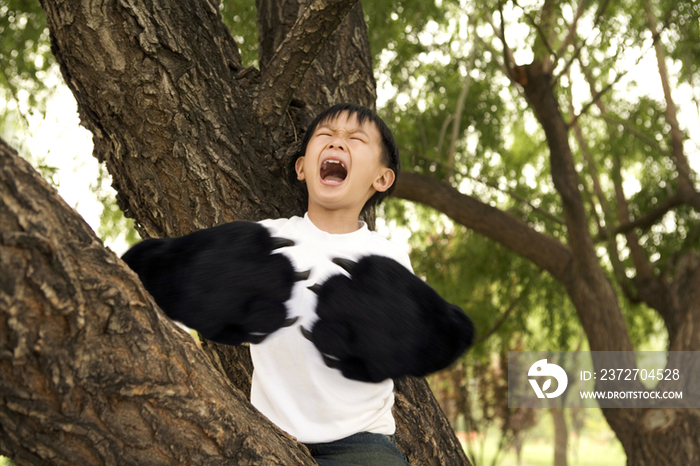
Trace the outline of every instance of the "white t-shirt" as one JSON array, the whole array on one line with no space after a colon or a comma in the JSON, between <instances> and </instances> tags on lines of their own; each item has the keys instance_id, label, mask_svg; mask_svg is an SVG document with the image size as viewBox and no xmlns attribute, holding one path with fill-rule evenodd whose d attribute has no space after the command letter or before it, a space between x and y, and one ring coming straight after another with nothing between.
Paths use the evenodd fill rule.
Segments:
<instances>
[{"instance_id":1,"label":"white t-shirt","mask_svg":"<svg viewBox=\"0 0 700 466\"><path fill-rule=\"evenodd\" d=\"M374 254L393 258L412 271L407 253L364 225L357 231L346 234L330 234L319 229L309 220L308 214L301 218L267 220L259 222L270 230L271 235L293 240L296 245L278 250L290 259L296 271L311 271L308 280L297 282L287 303L288 317L300 316L294 325L277 331L268 336L263 343L250 346L254 368L251 393L252 404L278 426L304 443L318 443L335 441L360 432L369 432L390 435L395 432L395 423L391 410L394 403L393 381L389 379L378 383L366 383L345 378L339 370L327 367L316 347L301 334L300 326L310 330L316 319L316 294L306 287L315 284L321 284L331 275L347 272L331 261L335 258L358 260L365 255Z\"/></svg>"}]
</instances>

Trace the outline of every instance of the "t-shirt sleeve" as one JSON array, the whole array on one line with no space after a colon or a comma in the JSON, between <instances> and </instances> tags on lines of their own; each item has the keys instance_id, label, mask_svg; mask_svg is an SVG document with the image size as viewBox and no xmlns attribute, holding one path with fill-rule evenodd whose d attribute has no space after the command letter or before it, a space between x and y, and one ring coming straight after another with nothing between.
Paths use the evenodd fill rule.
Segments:
<instances>
[{"instance_id":1,"label":"t-shirt sleeve","mask_svg":"<svg viewBox=\"0 0 700 466\"><path fill-rule=\"evenodd\" d=\"M414 273L410 260L409 254L402 248L383 237L377 236L379 246L379 250L383 252L380 254L395 260L405 267L412 273Z\"/></svg>"},{"instance_id":2,"label":"t-shirt sleeve","mask_svg":"<svg viewBox=\"0 0 700 466\"><path fill-rule=\"evenodd\" d=\"M396 258L395 256L395 260L403 265L410 271L414 273L410 260L408 253L404 251L400 251L400 252Z\"/></svg>"}]
</instances>

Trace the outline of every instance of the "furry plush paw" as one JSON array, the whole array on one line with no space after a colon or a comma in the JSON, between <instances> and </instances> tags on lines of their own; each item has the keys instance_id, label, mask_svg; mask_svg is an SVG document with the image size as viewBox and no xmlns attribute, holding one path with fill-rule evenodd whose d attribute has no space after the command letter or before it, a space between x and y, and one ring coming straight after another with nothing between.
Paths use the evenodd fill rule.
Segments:
<instances>
[{"instance_id":1,"label":"furry plush paw","mask_svg":"<svg viewBox=\"0 0 700 466\"><path fill-rule=\"evenodd\" d=\"M317 314L319 318L311 329L302 329L303 334L320 350L327 365L339 369L346 377L361 381L376 382L405 375L423 376L446 367L456 360L472 343L474 330L471 320L460 308L445 301L429 286L396 261L385 257L373 255L364 257L357 262L337 258L333 261L350 273L334 275L322 284L311 287L318 295Z\"/></svg>"},{"instance_id":2,"label":"furry plush paw","mask_svg":"<svg viewBox=\"0 0 700 466\"><path fill-rule=\"evenodd\" d=\"M266 228L256 223L248 222L233 222L197 231L183 237L144 240L127 251L122 258L139 276L144 285L159 306L170 318L198 331L203 337L221 343L235 345L245 342L259 343L269 334L286 325L291 325L295 319L288 319L285 303L290 297L295 280L305 278L296 274L290 260L283 255L273 253L276 249L294 244L289 240L271 237Z\"/></svg>"}]
</instances>

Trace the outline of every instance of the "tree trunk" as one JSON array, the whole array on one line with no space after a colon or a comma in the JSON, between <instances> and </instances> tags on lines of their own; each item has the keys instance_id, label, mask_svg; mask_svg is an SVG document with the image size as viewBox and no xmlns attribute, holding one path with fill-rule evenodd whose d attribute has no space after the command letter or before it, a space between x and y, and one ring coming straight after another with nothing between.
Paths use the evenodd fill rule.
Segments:
<instances>
[{"instance_id":1,"label":"tree trunk","mask_svg":"<svg viewBox=\"0 0 700 466\"><path fill-rule=\"evenodd\" d=\"M328 39L324 46L305 74L296 91L294 104L303 104L305 113L309 119L302 127L306 126L314 116L335 103L344 102L353 102L375 109L376 97L376 84L374 78L366 26L361 4L357 2L340 25ZM283 41L308 2L288 0L258 0L258 28L260 40L259 57L261 69L266 69L274 53Z\"/></svg>"},{"instance_id":2,"label":"tree trunk","mask_svg":"<svg viewBox=\"0 0 700 466\"><path fill-rule=\"evenodd\" d=\"M552 417L554 429L554 466L568 466L567 454L568 432L566 421L564 414L563 408L551 407L549 410Z\"/></svg>"},{"instance_id":3,"label":"tree trunk","mask_svg":"<svg viewBox=\"0 0 700 466\"><path fill-rule=\"evenodd\" d=\"M87 224L61 200L55 191L23 160L0 139L0 226L0 389L0 452L11 457L18 465L94 465L267 464L271 465L314 464L304 447L271 424L245 401L245 395L220 375L191 337L183 332L159 311L134 274L98 240Z\"/></svg>"},{"instance_id":4,"label":"tree trunk","mask_svg":"<svg viewBox=\"0 0 700 466\"><path fill-rule=\"evenodd\" d=\"M415 466L430 465L470 465L462 447L454 432L449 426L449 422L431 392L424 379L418 379L414 377L404 377L396 380L396 402L394 413L398 427L396 436L399 447L407 456L410 463Z\"/></svg>"},{"instance_id":5,"label":"tree trunk","mask_svg":"<svg viewBox=\"0 0 700 466\"><path fill-rule=\"evenodd\" d=\"M311 114L337 99L355 100L373 107L374 85L361 12L353 0L314 0L301 12L261 71L241 68L237 46L219 16L216 2L202 0L105 2L43 0L54 53L65 80L76 98L83 125L93 132L94 155L106 164L118 193L118 201L143 237L175 236L228 221L283 217L303 213L307 204L301 187L287 179L286 171ZM132 273L98 243L87 227L49 194L27 167L9 156L13 163L3 161L2 266L0 313L2 388L0 452L24 464L313 464L304 448L269 423L247 402L251 366L245 347L231 348L204 342L202 351L158 312ZM408 378L397 382L397 439L413 464L439 465L469 464L424 380ZM349 76L338 60L341 51L322 52L324 44L351 8L350 31L337 38L355 44L349 53L365 66ZM317 54L336 62L335 68L311 67ZM294 91L305 86L308 103L295 98ZM310 66L313 78L310 85L303 78Z\"/></svg>"},{"instance_id":6,"label":"tree trunk","mask_svg":"<svg viewBox=\"0 0 700 466\"><path fill-rule=\"evenodd\" d=\"M287 165L286 149L294 142L293 128L285 118L278 123L263 125L250 116L255 113L254 93L276 83L273 78L262 85L257 73L241 69L237 46L220 18L215 3L206 1L106 2L100 9L92 8L92 2L42 1L51 33L52 49L66 82L76 98L82 124L93 133L94 154L109 169L122 211L136 220L136 228L143 237L177 236L198 229L233 220L251 220L304 212L305 201L300 190L295 191L285 176Z\"/></svg>"},{"instance_id":7,"label":"tree trunk","mask_svg":"<svg viewBox=\"0 0 700 466\"><path fill-rule=\"evenodd\" d=\"M517 466L522 466L522 450L524 443L523 434L520 432L514 434L513 444L515 449L516 455L516 462Z\"/></svg>"}]
</instances>

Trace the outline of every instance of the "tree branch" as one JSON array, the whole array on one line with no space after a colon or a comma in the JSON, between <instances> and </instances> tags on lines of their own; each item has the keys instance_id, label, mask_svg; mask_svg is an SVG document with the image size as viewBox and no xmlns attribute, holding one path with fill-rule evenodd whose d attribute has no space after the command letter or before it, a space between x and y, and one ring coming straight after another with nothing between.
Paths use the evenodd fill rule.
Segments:
<instances>
[{"instance_id":1,"label":"tree branch","mask_svg":"<svg viewBox=\"0 0 700 466\"><path fill-rule=\"evenodd\" d=\"M421 140L421 148L423 153L427 153L429 149L428 145L428 141L424 125L422 121L422 114L419 114L418 117L417 122L419 129Z\"/></svg>"},{"instance_id":2,"label":"tree branch","mask_svg":"<svg viewBox=\"0 0 700 466\"><path fill-rule=\"evenodd\" d=\"M306 449L267 420L215 368L190 336L183 333L159 311L133 272L99 241L93 231L23 159L0 139L0 274L3 278L0 294L0 453L11 456L18 464L157 464L161 465L254 463L276 465L315 464Z\"/></svg>"},{"instance_id":3,"label":"tree branch","mask_svg":"<svg viewBox=\"0 0 700 466\"><path fill-rule=\"evenodd\" d=\"M619 222L627 221L630 216L628 204L622 184L621 161L618 153L613 153L613 166L611 176L613 182ZM651 276L651 268L648 260L639 242L639 239L633 229L626 233L627 244L638 276L646 278Z\"/></svg>"},{"instance_id":4,"label":"tree branch","mask_svg":"<svg viewBox=\"0 0 700 466\"><path fill-rule=\"evenodd\" d=\"M476 346L487 339L496 332L507 319L510 315L517 307L516 305L518 304L522 297L529 288L531 283L529 279L516 298L512 300L509 306L499 317L489 329L484 333L479 335L479 337L474 341L473 345Z\"/></svg>"},{"instance_id":5,"label":"tree branch","mask_svg":"<svg viewBox=\"0 0 700 466\"><path fill-rule=\"evenodd\" d=\"M561 218L553 214L542 208L535 205L529 200L519 195L512 190L502 188L495 183L472 176L461 170L457 173L463 178L466 178L508 195L516 201L526 205L534 212L536 212L560 225L564 225L565 221ZM447 165L437 160L430 159L419 154L403 146L400 147L401 151L407 151L411 153L414 158L424 160L429 163L443 168L448 169Z\"/></svg>"},{"instance_id":6,"label":"tree branch","mask_svg":"<svg viewBox=\"0 0 700 466\"><path fill-rule=\"evenodd\" d=\"M471 84L471 74L470 76L476 55L476 42L473 43L473 48L467 61L466 73L457 103L456 102L455 114L449 148L447 162L446 180L448 183L454 172L454 161L457 141L460 135L460 130L464 106Z\"/></svg>"},{"instance_id":7,"label":"tree branch","mask_svg":"<svg viewBox=\"0 0 700 466\"><path fill-rule=\"evenodd\" d=\"M619 80L630 72L641 62L644 57L655 45L659 37L661 30L658 34L653 34L653 39L652 43L647 50L642 52L630 68L618 74L613 81L609 83L601 90L595 93L592 98L572 120L572 121L567 124L570 126L576 122L580 116L585 114L589 109L592 106L600 100L601 96L608 92ZM579 62L584 71L586 68L585 64L581 61L579 56ZM615 55L617 58L617 54L621 51L619 48Z\"/></svg>"},{"instance_id":8,"label":"tree branch","mask_svg":"<svg viewBox=\"0 0 700 466\"><path fill-rule=\"evenodd\" d=\"M672 209L684 203L681 194L675 193L666 199L645 215L632 221L623 223L618 226L611 232L601 231L597 239L604 240L607 238L609 234L624 234L636 228L640 228L644 231L648 229L662 219L664 215Z\"/></svg>"},{"instance_id":9,"label":"tree branch","mask_svg":"<svg viewBox=\"0 0 700 466\"><path fill-rule=\"evenodd\" d=\"M547 36L541 24L524 8L520 6L516 0L512 2L522 9L524 15L529 21L532 26L536 29L537 35L549 53L554 59L556 62L557 57L556 53L551 45ZM549 0L545 0L540 11L540 19L549 27L548 23L551 18L547 18L551 12L554 5ZM548 73L553 69L549 63L549 58L541 57L537 57L546 64L545 68Z\"/></svg>"},{"instance_id":10,"label":"tree branch","mask_svg":"<svg viewBox=\"0 0 700 466\"><path fill-rule=\"evenodd\" d=\"M625 121L609 116L607 113L601 112L601 118L609 123L622 125L626 130L638 139L649 146L660 154L672 158L673 156L672 154L665 150L653 139L648 137L639 131L633 126L629 123Z\"/></svg>"},{"instance_id":11,"label":"tree branch","mask_svg":"<svg viewBox=\"0 0 700 466\"><path fill-rule=\"evenodd\" d=\"M677 116L677 108L672 96L667 69L665 62L666 53L662 43L658 39L661 31L658 31L657 21L652 9L650 2L647 0L644 4L649 28L653 35L657 37L654 43L654 47L656 54L658 70L662 85L666 107L665 115L667 121L671 128L670 134L673 159L679 174L678 181L679 189L684 195L688 203L696 209L700 211L700 196L696 191L691 176L691 169L683 148L683 134L680 128Z\"/></svg>"},{"instance_id":12,"label":"tree branch","mask_svg":"<svg viewBox=\"0 0 700 466\"><path fill-rule=\"evenodd\" d=\"M613 269L614 276L626 296L633 302L638 299L636 291L631 280L627 277L624 265L620 259L618 248L617 234L608 235L607 231L614 224L619 223L603 191L598 172L595 162L589 150L580 127L576 122L573 126L575 136L579 144L580 149L584 157L590 175L593 181L595 196L597 198L602 209L605 221L605 227L602 227L599 221L597 222L598 226L598 237L606 241L609 258ZM569 93L570 114L573 115L573 107L571 99L571 94ZM598 217L594 206L591 207L592 214ZM604 111L604 107L601 101L598 106Z\"/></svg>"},{"instance_id":13,"label":"tree branch","mask_svg":"<svg viewBox=\"0 0 700 466\"><path fill-rule=\"evenodd\" d=\"M358 0L314 0L302 13L263 71L254 105L254 116L263 124L275 124L284 113L297 87L302 80L306 72L322 49L328 39Z\"/></svg>"},{"instance_id":14,"label":"tree branch","mask_svg":"<svg viewBox=\"0 0 700 466\"><path fill-rule=\"evenodd\" d=\"M572 257L569 248L555 239L536 231L524 222L493 207L461 193L453 187L425 175L409 172L402 172L393 195L399 198L424 204L429 206L448 216L458 223L500 243L533 262L539 267L548 271L557 279L565 282L569 280Z\"/></svg>"},{"instance_id":15,"label":"tree branch","mask_svg":"<svg viewBox=\"0 0 700 466\"><path fill-rule=\"evenodd\" d=\"M599 234L617 222L613 210L608 202L602 187L598 170L594 158L590 152L582 131L577 122L574 122L571 126L586 164L588 171L593 183L593 191L603 212L605 227L601 226L592 198L591 201L592 206L591 213L596 217ZM610 260L616 280L620 283L624 290L629 290L629 280L626 275L624 266L620 260L616 235L607 236L607 247ZM570 87L567 96L569 107L569 114L573 121L573 100ZM604 107L602 102L598 101L602 113Z\"/></svg>"},{"instance_id":16,"label":"tree branch","mask_svg":"<svg viewBox=\"0 0 700 466\"><path fill-rule=\"evenodd\" d=\"M617 75L615 79L595 94L592 98L581 110L578 114L575 114L571 121L567 124L568 128L577 123L580 116L585 115L592 106L596 104L596 102L616 84L627 72L625 72Z\"/></svg>"},{"instance_id":17,"label":"tree branch","mask_svg":"<svg viewBox=\"0 0 700 466\"><path fill-rule=\"evenodd\" d=\"M552 181L561 198L566 222L568 243L573 258L572 273L578 281L563 283L574 303L589 341L591 348L599 351L608 350L629 351L632 346L614 289L598 259L594 242L589 230L590 224L579 188L579 176L570 147L568 131L560 110L558 101L550 85L552 76L543 72L536 60L532 65L526 67L528 83L524 88L528 103L534 112L545 133L550 152L550 161ZM606 327L606 331L615 336L613 340L598 331Z\"/></svg>"},{"instance_id":18,"label":"tree branch","mask_svg":"<svg viewBox=\"0 0 700 466\"><path fill-rule=\"evenodd\" d=\"M584 47L592 36L589 36L586 40L580 42L570 60L566 64L562 70L552 81L552 86L554 86L563 75L568 72L570 67L579 56L583 47ZM581 13L586 0L582 0L582 2L579 6L575 20L573 22L568 35L560 49L563 53L563 48L566 46L568 41L572 39L575 34L575 26ZM598 11L596 12L596 16L592 29L596 29L610 1L611 0L605 0L599 7Z\"/></svg>"},{"instance_id":19,"label":"tree branch","mask_svg":"<svg viewBox=\"0 0 700 466\"><path fill-rule=\"evenodd\" d=\"M492 44L488 43L482 38L478 34L475 30L475 43L478 42L486 49L491 53L493 57L498 57L500 54L493 46ZM512 81L509 70L507 69L505 64L497 62L498 66L505 76ZM496 36L498 37L498 33Z\"/></svg>"},{"instance_id":20,"label":"tree branch","mask_svg":"<svg viewBox=\"0 0 700 466\"><path fill-rule=\"evenodd\" d=\"M447 130L451 122L455 119L454 115L450 114L444 121L441 126L441 130L439 136L437 147L436 155L436 159L439 160L441 156L442 150L446 136Z\"/></svg>"},{"instance_id":21,"label":"tree branch","mask_svg":"<svg viewBox=\"0 0 700 466\"><path fill-rule=\"evenodd\" d=\"M580 0L575 16L570 26L567 35L564 40L560 45L556 52L556 56L561 56L564 52L569 44L573 43L573 38L574 40L577 25L580 18L588 5L588 0ZM565 67L566 70L569 66L569 63ZM567 72L564 70L561 74Z\"/></svg>"},{"instance_id":22,"label":"tree branch","mask_svg":"<svg viewBox=\"0 0 700 466\"><path fill-rule=\"evenodd\" d=\"M630 222L627 216L619 218L620 224L611 231L600 231L596 240L606 240L618 234L626 234L636 228L640 228L646 230L656 223L671 209L688 201L681 193L675 193L667 198L648 213L642 217ZM608 115L606 107L600 99L591 101L596 104L601 114L601 118L610 125L622 124L627 131L656 150L661 154L671 157L673 156L664 150L653 140L647 137L626 122L612 117ZM588 71L586 67L581 63L583 73L593 93L595 88L594 79ZM578 127L575 117L570 125L576 130ZM612 223L607 222L609 226Z\"/></svg>"},{"instance_id":23,"label":"tree branch","mask_svg":"<svg viewBox=\"0 0 700 466\"><path fill-rule=\"evenodd\" d=\"M492 16L488 10L485 14L486 19L497 37L501 40L503 48L504 65L503 66L506 76L513 82L521 83L522 76L519 76L519 68L516 63L511 49L509 48L505 38L505 23L502 11L502 3L499 1L500 27L496 27ZM495 57L499 55L493 49L489 47L490 50ZM478 34L476 39L479 39Z\"/></svg>"}]
</instances>

